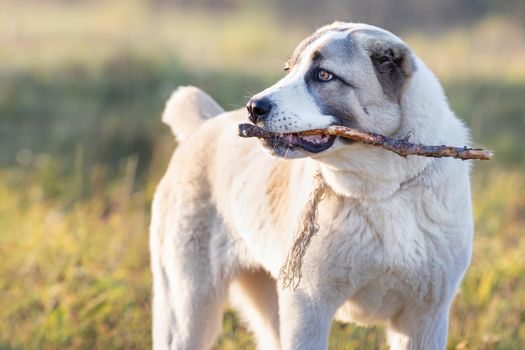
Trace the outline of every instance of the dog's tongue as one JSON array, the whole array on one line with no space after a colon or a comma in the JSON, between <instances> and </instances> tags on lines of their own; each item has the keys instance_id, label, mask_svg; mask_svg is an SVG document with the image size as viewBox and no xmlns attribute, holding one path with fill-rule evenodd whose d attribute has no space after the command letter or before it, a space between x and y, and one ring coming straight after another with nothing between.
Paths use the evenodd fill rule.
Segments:
<instances>
[{"instance_id":1,"label":"dog's tongue","mask_svg":"<svg viewBox=\"0 0 525 350\"><path fill-rule=\"evenodd\" d=\"M300 136L301 139L307 142L315 144L322 144L326 143L329 139L329 135L303 135L305 136Z\"/></svg>"},{"instance_id":2,"label":"dog's tongue","mask_svg":"<svg viewBox=\"0 0 525 350\"><path fill-rule=\"evenodd\" d=\"M291 145L295 145L297 144L299 140L299 136L297 134L289 133L291 134L286 134L284 135L284 139L287 143Z\"/></svg>"},{"instance_id":3,"label":"dog's tongue","mask_svg":"<svg viewBox=\"0 0 525 350\"><path fill-rule=\"evenodd\" d=\"M289 133L291 134L286 134L284 135L284 139L288 144L293 145L298 145L302 142L303 143L305 142L316 145L327 143L330 137L329 135L300 135L293 133Z\"/></svg>"},{"instance_id":4,"label":"dog's tongue","mask_svg":"<svg viewBox=\"0 0 525 350\"><path fill-rule=\"evenodd\" d=\"M282 139L288 146L292 147L299 147L309 152L314 153L318 153L327 149L334 143L335 137L327 134L317 135L303 135L296 133L290 133L282 135Z\"/></svg>"}]
</instances>

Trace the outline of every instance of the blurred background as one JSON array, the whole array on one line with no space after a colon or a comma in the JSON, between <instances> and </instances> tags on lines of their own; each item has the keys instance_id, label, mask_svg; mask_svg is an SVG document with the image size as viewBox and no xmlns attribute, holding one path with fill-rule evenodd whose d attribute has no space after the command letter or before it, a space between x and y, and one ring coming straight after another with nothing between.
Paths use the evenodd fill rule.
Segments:
<instances>
[{"instance_id":1,"label":"blurred background","mask_svg":"<svg viewBox=\"0 0 525 350\"><path fill-rule=\"evenodd\" d=\"M282 65L298 42L321 25L336 20L365 22L384 27L400 35L441 79L453 109L471 127L476 144L496 151L495 160L475 163L473 171L473 192L476 230L474 258L451 312L449 349L525 349L525 0L423 0L330 0L245 1L237 0L17 0L0 0L0 349L145 349L150 347L150 278L148 244L149 205L156 185L175 146L172 135L159 119L168 94L178 85L193 84L205 89L227 109L241 108L249 97L283 76ZM383 330L333 323L330 349L386 349ZM224 330L216 349L252 349L253 341L231 309L224 316Z\"/></svg>"}]
</instances>

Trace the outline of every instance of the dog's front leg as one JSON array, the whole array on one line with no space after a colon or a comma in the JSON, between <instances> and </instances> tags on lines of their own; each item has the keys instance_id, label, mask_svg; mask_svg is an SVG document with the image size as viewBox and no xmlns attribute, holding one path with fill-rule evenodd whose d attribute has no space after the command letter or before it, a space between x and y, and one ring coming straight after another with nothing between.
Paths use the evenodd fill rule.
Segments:
<instances>
[{"instance_id":1,"label":"dog's front leg","mask_svg":"<svg viewBox=\"0 0 525 350\"><path fill-rule=\"evenodd\" d=\"M326 300L318 293L301 289L294 291L288 289L280 290L279 297L280 325L281 342L282 350L288 350L297 349L306 350L310 349L313 350L326 349L328 344L328 340L332 319L336 309L334 305Z\"/></svg>"},{"instance_id":2,"label":"dog's front leg","mask_svg":"<svg viewBox=\"0 0 525 350\"><path fill-rule=\"evenodd\" d=\"M448 307L443 307L431 312L422 312L420 313L413 309L407 309L392 322L388 330L388 342L392 350L416 350L420 349L431 350L443 350L446 348L448 328Z\"/></svg>"}]
</instances>

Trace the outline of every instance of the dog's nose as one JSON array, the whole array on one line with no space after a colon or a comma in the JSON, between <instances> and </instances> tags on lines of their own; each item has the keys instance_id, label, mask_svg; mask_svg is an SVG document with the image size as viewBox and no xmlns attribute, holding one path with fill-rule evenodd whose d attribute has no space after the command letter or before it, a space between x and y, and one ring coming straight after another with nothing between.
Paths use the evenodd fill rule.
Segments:
<instances>
[{"instance_id":1,"label":"dog's nose","mask_svg":"<svg viewBox=\"0 0 525 350\"><path fill-rule=\"evenodd\" d=\"M247 109L249 113L249 119L254 123L261 121L266 118L270 111L272 107L271 101L267 98L256 99L252 98L247 104Z\"/></svg>"}]
</instances>

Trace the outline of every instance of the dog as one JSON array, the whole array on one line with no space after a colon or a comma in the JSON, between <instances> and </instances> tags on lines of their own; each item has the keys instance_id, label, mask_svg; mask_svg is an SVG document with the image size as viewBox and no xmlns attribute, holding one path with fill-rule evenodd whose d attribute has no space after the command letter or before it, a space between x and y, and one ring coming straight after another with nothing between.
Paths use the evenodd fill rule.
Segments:
<instances>
[{"instance_id":1,"label":"dog","mask_svg":"<svg viewBox=\"0 0 525 350\"><path fill-rule=\"evenodd\" d=\"M150 241L153 282L153 341L155 349L207 349L212 347L222 329L222 310L228 301L248 324L259 349L326 349L332 320L368 325L386 324L388 345L393 349L446 349L450 306L471 258L473 227L470 188L470 162L447 158L403 157L386 150L328 135L300 136L297 132L340 124L401 139L412 131L414 143L464 145L471 143L468 128L452 113L440 83L406 43L388 31L371 25L337 22L321 28L298 45L286 65L287 74L274 85L250 98L246 110L226 112L204 92L194 87L180 87L167 102L163 117L179 141L166 173L157 188L153 201ZM303 208L315 186L315 174L320 175L328 190L319 204L317 222L319 228L303 258L299 287L283 289L278 276L293 242ZM251 122L278 136L264 140L237 138L238 123L247 122L247 113Z\"/></svg>"}]
</instances>

